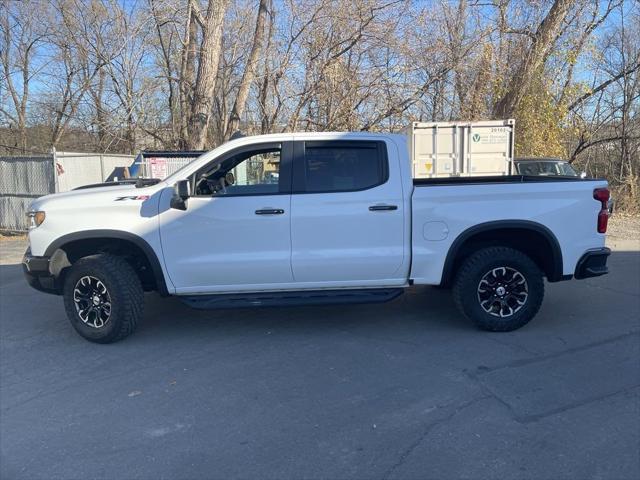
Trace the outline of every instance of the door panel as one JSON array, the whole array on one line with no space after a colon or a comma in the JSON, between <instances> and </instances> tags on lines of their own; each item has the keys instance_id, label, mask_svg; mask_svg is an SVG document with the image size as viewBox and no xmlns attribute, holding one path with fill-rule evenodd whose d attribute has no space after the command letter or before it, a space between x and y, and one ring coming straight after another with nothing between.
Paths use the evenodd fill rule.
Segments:
<instances>
[{"instance_id":1,"label":"door panel","mask_svg":"<svg viewBox=\"0 0 640 480\"><path fill-rule=\"evenodd\" d=\"M297 144L294 165L294 190L291 201L292 265L295 282L357 282L364 285L376 280L383 284L403 284L406 280L404 252L404 203L398 167L390 168L385 163L383 171L370 168L367 162L375 162L380 148L384 148L382 162L398 161L397 156L387 155L385 142L366 142L377 144L375 149L358 153L348 151L355 142L307 142L301 149ZM304 193L306 189L325 190L321 193ZM358 189L355 191L329 191L342 189ZM335 169L330 162L340 163ZM381 184L375 179L381 175ZM345 148L344 154L338 151Z\"/></svg>"},{"instance_id":2,"label":"door panel","mask_svg":"<svg viewBox=\"0 0 640 480\"><path fill-rule=\"evenodd\" d=\"M188 199L188 209L184 211L169 209L161 214L161 236L167 271L178 292L208 291L224 285L236 285L240 287L248 285L292 282L290 259L290 195L268 195L264 196L242 196L223 198L196 197ZM262 215L254 212L266 209L282 210L282 214ZM162 194L171 197L170 190ZM170 198L163 198L163 203L168 202Z\"/></svg>"},{"instance_id":3,"label":"door panel","mask_svg":"<svg viewBox=\"0 0 640 480\"><path fill-rule=\"evenodd\" d=\"M291 249L290 230L290 168L285 166L291 159L291 143L286 141L278 161L271 149L263 148L256 154L244 148L241 153L229 152L226 159L214 160L209 167L197 173L192 180L196 195L188 199L186 211L167 208L173 192L168 188L161 194L160 233L167 272L178 293L199 293L250 290L266 288L271 284L291 283L293 279L290 262ZM222 182L223 178L232 179L231 185ZM225 176L225 170L234 173L233 177Z\"/></svg>"}]
</instances>

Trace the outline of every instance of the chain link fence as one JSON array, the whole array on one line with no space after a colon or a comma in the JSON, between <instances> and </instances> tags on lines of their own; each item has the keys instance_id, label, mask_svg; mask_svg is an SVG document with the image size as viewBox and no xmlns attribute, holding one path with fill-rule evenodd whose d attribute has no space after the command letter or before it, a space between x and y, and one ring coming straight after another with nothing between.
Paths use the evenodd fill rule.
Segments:
<instances>
[{"instance_id":1,"label":"chain link fence","mask_svg":"<svg viewBox=\"0 0 640 480\"><path fill-rule=\"evenodd\" d=\"M50 154L27 156L0 156L0 230L26 231L28 226L26 214L32 201L43 195L71 190L80 186L133 177L150 177L163 179L189 163L203 153L198 151L188 152L154 151L141 152L137 159L131 155L70 152L54 152Z\"/></svg>"},{"instance_id":2,"label":"chain link fence","mask_svg":"<svg viewBox=\"0 0 640 480\"><path fill-rule=\"evenodd\" d=\"M5 230L22 231L27 230L27 219L25 215L31 202L38 197L55 192L55 173L54 154L49 155L0 157L0 228Z\"/></svg>"},{"instance_id":3,"label":"chain link fence","mask_svg":"<svg viewBox=\"0 0 640 480\"><path fill-rule=\"evenodd\" d=\"M0 229L12 231L26 231L28 227L26 214L33 199L52 193L68 191L80 186L128 177L128 168L134 163L134 156L130 155L54 152L50 154L33 156L0 156Z\"/></svg>"}]
</instances>

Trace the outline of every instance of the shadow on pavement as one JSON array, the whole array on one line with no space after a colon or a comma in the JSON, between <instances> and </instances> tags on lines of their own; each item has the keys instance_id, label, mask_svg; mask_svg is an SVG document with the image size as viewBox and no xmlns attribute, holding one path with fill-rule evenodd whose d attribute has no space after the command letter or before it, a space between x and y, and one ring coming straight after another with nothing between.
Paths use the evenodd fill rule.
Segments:
<instances>
[{"instance_id":1,"label":"shadow on pavement","mask_svg":"<svg viewBox=\"0 0 640 480\"><path fill-rule=\"evenodd\" d=\"M417 326L427 331L473 329L471 323L462 317L455 308L449 290L418 286L409 289L405 294L390 302L382 304L327 305L321 306L244 308L201 311L189 308L176 297L163 298L154 293L146 294L145 316L138 326L136 336L155 337L190 336L199 337L214 332L218 335L239 334L246 329L291 331L316 333L344 328L356 328L365 332L366 328L411 330ZM579 305L585 303L586 289L596 289L596 293L588 294L591 300L596 300L596 308L589 313L595 315L610 313L606 299L609 295L617 294L631 296L627 301L629 312L639 309L640 281L640 252L613 252L609 261L610 275L578 281L547 284L545 301L540 316L551 315L563 306L579 310ZM56 321L48 324L53 336L60 325L58 320L66 318L60 297L41 293L30 289L23 278L21 265L0 265L1 310L3 314L24 313L24 308L17 307L27 301L40 319L50 317ZM539 323L536 318L527 328ZM601 303L602 312L597 312Z\"/></svg>"}]
</instances>

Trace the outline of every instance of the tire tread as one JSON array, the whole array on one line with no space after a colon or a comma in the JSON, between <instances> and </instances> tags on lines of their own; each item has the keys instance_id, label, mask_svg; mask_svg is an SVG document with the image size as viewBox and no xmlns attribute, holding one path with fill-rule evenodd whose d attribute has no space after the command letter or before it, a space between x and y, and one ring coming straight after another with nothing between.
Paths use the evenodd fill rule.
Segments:
<instances>
[{"instance_id":1,"label":"tire tread","mask_svg":"<svg viewBox=\"0 0 640 480\"><path fill-rule=\"evenodd\" d=\"M132 267L124 258L110 254L98 254L82 258L73 264L71 272L86 269L93 270L98 274L102 271L116 283L114 292L111 288L110 292L112 303L117 296L118 306L118 318L111 319L119 325L105 337L89 338L78 331L85 339L98 343L111 343L119 341L132 334L136 329L138 320L142 318L144 310L144 294L140 279ZM66 298L68 294L68 286L65 285L65 307L67 314L70 318L75 317L76 313L73 301ZM68 274L66 279L72 279L74 275Z\"/></svg>"},{"instance_id":2,"label":"tire tread","mask_svg":"<svg viewBox=\"0 0 640 480\"><path fill-rule=\"evenodd\" d=\"M482 329L496 332L513 331L525 325L536 315L540 308L544 297L544 283L540 269L530 257L516 249L503 246L496 246L481 249L467 257L455 277L452 291L454 303L460 312L473 321ZM473 293L469 292L474 277L479 269L497 259L507 262L512 261L525 265L534 273L532 278L526 278L530 288L529 305L525 306L526 311L509 321L500 320L496 317L485 316L480 318L472 313L470 301L476 302L475 295L475 284L473 284ZM470 295L474 296L473 300L469 299ZM531 294L534 289L536 294Z\"/></svg>"}]
</instances>

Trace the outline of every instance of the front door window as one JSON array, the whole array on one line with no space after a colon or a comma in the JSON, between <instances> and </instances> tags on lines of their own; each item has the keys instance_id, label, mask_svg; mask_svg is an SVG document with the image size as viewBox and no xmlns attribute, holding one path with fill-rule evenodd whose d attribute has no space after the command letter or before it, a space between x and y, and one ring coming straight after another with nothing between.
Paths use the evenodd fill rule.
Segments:
<instances>
[{"instance_id":1,"label":"front door window","mask_svg":"<svg viewBox=\"0 0 640 480\"><path fill-rule=\"evenodd\" d=\"M206 167L196 174L195 185L195 192L197 196L230 196L253 195L266 195L279 193L280 167L281 151L279 147L266 148L242 152L223 161Z\"/></svg>"}]
</instances>

